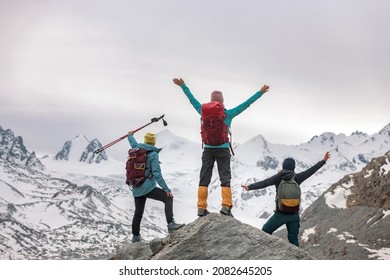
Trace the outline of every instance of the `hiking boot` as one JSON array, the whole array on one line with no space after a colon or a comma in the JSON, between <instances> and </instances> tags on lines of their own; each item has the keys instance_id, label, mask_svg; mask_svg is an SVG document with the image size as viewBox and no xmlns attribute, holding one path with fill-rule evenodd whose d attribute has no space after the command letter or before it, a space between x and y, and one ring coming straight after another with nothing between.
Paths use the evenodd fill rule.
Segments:
<instances>
[{"instance_id":1,"label":"hiking boot","mask_svg":"<svg viewBox=\"0 0 390 280\"><path fill-rule=\"evenodd\" d=\"M210 213L207 209L199 208L198 209L198 214L196 214L200 217L205 216Z\"/></svg>"},{"instance_id":2,"label":"hiking boot","mask_svg":"<svg viewBox=\"0 0 390 280\"><path fill-rule=\"evenodd\" d=\"M172 222L169 223L167 227L168 228L168 232L170 233L184 226L184 224L177 224L173 219Z\"/></svg>"},{"instance_id":3,"label":"hiking boot","mask_svg":"<svg viewBox=\"0 0 390 280\"><path fill-rule=\"evenodd\" d=\"M231 208L225 205L223 205L220 211L220 213L224 215L233 217L231 210Z\"/></svg>"},{"instance_id":4,"label":"hiking boot","mask_svg":"<svg viewBox=\"0 0 390 280\"><path fill-rule=\"evenodd\" d=\"M139 235L133 235L132 239L132 243L134 243L141 242L141 236Z\"/></svg>"}]
</instances>

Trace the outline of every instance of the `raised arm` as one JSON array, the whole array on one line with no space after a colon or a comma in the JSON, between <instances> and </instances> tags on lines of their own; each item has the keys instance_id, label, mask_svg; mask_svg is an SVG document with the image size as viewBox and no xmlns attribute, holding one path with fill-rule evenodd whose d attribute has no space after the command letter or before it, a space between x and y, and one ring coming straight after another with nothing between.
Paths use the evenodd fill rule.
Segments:
<instances>
[{"instance_id":1,"label":"raised arm","mask_svg":"<svg viewBox=\"0 0 390 280\"><path fill-rule=\"evenodd\" d=\"M326 152L323 159L308 169L300 173L296 174L297 183L300 184L311 176L316 172L324 165L325 165L327 161L330 157L330 153L328 152Z\"/></svg>"},{"instance_id":2,"label":"raised arm","mask_svg":"<svg viewBox=\"0 0 390 280\"><path fill-rule=\"evenodd\" d=\"M174 78L173 81L176 85L180 86L187 97L191 104L198 113L201 114L201 104L193 95L190 90L186 85L183 79L181 78Z\"/></svg>"},{"instance_id":3,"label":"raised arm","mask_svg":"<svg viewBox=\"0 0 390 280\"><path fill-rule=\"evenodd\" d=\"M244 185L240 186L246 191L260 189L273 185L274 185L278 182L280 174L276 174L264 180L248 185L248 186Z\"/></svg>"},{"instance_id":4,"label":"raised arm","mask_svg":"<svg viewBox=\"0 0 390 280\"><path fill-rule=\"evenodd\" d=\"M136 148L138 145L138 143L133 135L134 133L133 131L129 131L128 134L128 139L129 143L132 148Z\"/></svg>"},{"instance_id":5,"label":"raised arm","mask_svg":"<svg viewBox=\"0 0 390 280\"><path fill-rule=\"evenodd\" d=\"M263 85L261 89L254 94L248 99L244 102L237 106L227 111L227 112L231 117L232 118L236 117L238 115L248 108L249 108L251 104L252 104L261 97L264 93L268 92L269 88L269 86L267 85Z\"/></svg>"}]
</instances>

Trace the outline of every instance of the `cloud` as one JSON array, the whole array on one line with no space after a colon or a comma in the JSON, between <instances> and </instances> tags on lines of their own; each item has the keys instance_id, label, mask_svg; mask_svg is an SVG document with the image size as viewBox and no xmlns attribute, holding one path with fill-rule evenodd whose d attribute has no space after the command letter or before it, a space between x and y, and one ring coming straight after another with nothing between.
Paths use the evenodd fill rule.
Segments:
<instances>
[{"instance_id":1,"label":"cloud","mask_svg":"<svg viewBox=\"0 0 390 280\"><path fill-rule=\"evenodd\" d=\"M123 132L157 115L166 114L170 129L175 133L199 142L199 118L182 93L172 82L173 77L183 77L200 102L208 100L211 90L218 89L224 92L227 107L234 107L248 98L264 84L270 84L270 91L233 122L236 142L242 142L260 133L269 141L297 144L325 131L349 133L356 130L375 133L389 122L388 105L390 101L388 76L390 38L386 35L390 20L386 13L390 5L385 1L376 1L374 6L370 1L329 1L322 3L307 1L284 1L261 3L257 1L224 1L222 6L219 1L170 1L160 2L150 1L125 1L108 4L104 1L3 1L0 6L0 80L1 124L19 131L37 145L37 149L49 150L53 142L63 142L75 136L67 136L77 131L103 140ZM40 131L40 141L34 132L34 128Z\"/></svg>"}]
</instances>

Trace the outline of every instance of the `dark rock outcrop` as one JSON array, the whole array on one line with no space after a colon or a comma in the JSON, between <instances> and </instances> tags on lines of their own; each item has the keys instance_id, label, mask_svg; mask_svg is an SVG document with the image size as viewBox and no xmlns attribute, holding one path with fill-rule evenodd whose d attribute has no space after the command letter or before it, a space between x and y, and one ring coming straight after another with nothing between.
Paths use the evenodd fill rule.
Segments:
<instances>
[{"instance_id":1,"label":"dark rock outcrop","mask_svg":"<svg viewBox=\"0 0 390 280\"><path fill-rule=\"evenodd\" d=\"M269 235L263 232L259 229L243 223L234 218L215 213L212 213L208 215L197 219L193 222L172 233L168 237L161 239L156 238L149 243L137 243L124 245L111 259L142 259L165 260L298 260L303 259L308 260L313 258L304 251L275 236Z\"/></svg>"}]
</instances>

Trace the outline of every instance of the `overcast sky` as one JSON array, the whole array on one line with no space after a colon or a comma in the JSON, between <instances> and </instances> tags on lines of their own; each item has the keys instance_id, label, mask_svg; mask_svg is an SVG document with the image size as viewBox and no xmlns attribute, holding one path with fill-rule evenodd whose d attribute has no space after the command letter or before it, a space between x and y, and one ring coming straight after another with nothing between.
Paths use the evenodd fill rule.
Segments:
<instances>
[{"instance_id":1,"label":"overcast sky","mask_svg":"<svg viewBox=\"0 0 390 280\"><path fill-rule=\"evenodd\" d=\"M357 130L371 134L377 132L390 122L389 104L390 72L390 2L386 0L273 1L247 0L192 1L178 0L151 1L55 0L0 0L0 126L22 136L28 149L41 153L57 153L65 142L81 133L91 140L97 137L104 145L149 122L151 118L164 114L170 130L178 135L200 143L199 117L182 92L171 80L176 77L182 77L200 103L209 100L212 90L221 90L224 94L226 107L231 108L246 100L266 83L271 89L247 110L232 121L233 141L242 143L259 134L271 143L298 144L309 141L313 136L328 132L350 134ZM128 143L124 141L106 152L115 157L127 151ZM145 132L157 132L165 128L160 121L139 132L136 136L140 141Z\"/></svg>"}]
</instances>

